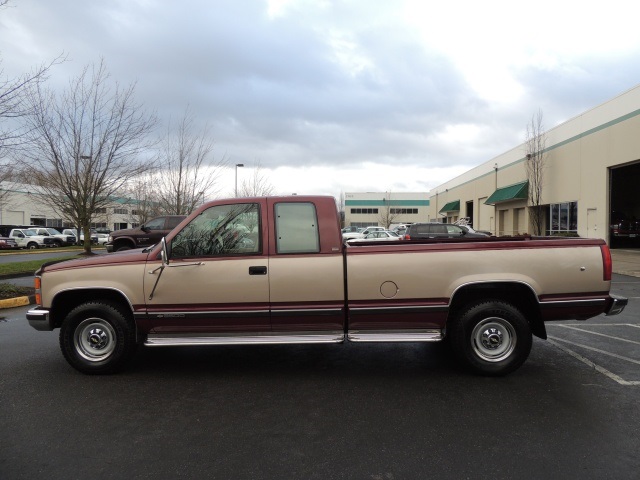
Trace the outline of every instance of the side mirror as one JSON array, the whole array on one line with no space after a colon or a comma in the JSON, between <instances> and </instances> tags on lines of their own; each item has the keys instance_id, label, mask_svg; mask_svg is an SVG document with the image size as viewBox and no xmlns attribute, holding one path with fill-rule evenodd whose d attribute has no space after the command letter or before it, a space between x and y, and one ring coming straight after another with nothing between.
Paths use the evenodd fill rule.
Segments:
<instances>
[{"instance_id":1,"label":"side mirror","mask_svg":"<svg viewBox=\"0 0 640 480\"><path fill-rule=\"evenodd\" d=\"M166 238L162 236L161 241L161 248L162 246L161 253L161 259L164 266L169 265L169 251L168 246L166 242Z\"/></svg>"},{"instance_id":2,"label":"side mirror","mask_svg":"<svg viewBox=\"0 0 640 480\"><path fill-rule=\"evenodd\" d=\"M140 228L143 232L148 233L150 230L147 226L143 225Z\"/></svg>"}]
</instances>

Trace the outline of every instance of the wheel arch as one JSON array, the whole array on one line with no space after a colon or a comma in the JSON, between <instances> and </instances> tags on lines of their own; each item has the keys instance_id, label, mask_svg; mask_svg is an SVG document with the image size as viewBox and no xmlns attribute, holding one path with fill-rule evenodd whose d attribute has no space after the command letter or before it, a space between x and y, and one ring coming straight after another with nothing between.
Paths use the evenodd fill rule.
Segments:
<instances>
[{"instance_id":1,"label":"wheel arch","mask_svg":"<svg viewBox=\"0 0 640 480\"><path fill-rule=\"evenodd\" d=\"M533 334L542 339L547 339L546 329L542 317L537 295L532 287L524 282L512 281L498 281L496 282L477 282L461 285L455 290L451 298L447 325L469 306L476 303L490 299L511 304L523 314L529 323Z\"/></svg>"},{"instance_id":2,"label":"wheel arch","mask_svg":"<svg viewBox=\"0 0 640 480\"><path fill-rule=\"evenodd\" d=\"M112 242L114 250L115 251L122 247L129 247L132 249L136 248L136 243L134 239L130 237L122 236L124 237L119 237L115 238Z\"/></svg>"},{"instance_id":3,"label":"wheel arch","mask_svg":"<svg viewBox=\"0 0 640 480\"><path fill-rule=\"evenodd\" d=\"M107 302L113 305L121 311L124 315L128 315L133 322L133 307L130 301L122 291L111 288L83 288L60 291L54 298L51 303L50 314L50 321L53 328L59 328L69 312L78 306L89 301Z\"/></svg>"}]
</instances>

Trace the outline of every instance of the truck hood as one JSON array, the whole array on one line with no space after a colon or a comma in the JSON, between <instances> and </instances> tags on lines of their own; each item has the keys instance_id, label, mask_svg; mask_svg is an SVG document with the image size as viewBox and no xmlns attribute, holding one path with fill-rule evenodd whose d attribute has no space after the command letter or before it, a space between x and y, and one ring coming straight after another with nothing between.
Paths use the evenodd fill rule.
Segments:
<instances>
[{"instance_id":1,"label":"truck hood","mask_svg":"<svg viewBox=\"0 0 640 480\"><path fill-rule=\"evenodd\" d=\"M150 252L141 248L114 253L93 255L88 257L84 256L70 259L44 263L36 273L38 275L48 272L70 269L99 267L103 266L132 263L144 263L146 262Z\"/></svg>"},{"instance_id":2,"label":"truck hood","mask_svg":"<svg viewBox=\"0 0 640 480\"><path fill-rule=\"evenodd\" d=\"M134 235L138 235L146 233L139 227L135 227L137 228L122 229L114 231L109 234L111 236L115 235L119 237L122 236Z\"/></svg>"}]
</instances>

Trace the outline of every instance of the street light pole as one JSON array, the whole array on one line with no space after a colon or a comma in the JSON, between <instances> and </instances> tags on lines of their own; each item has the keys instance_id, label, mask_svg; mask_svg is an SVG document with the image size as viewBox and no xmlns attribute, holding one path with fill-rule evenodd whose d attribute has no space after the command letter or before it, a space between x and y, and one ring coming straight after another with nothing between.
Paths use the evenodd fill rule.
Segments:
<instances>
[{"instance_id":1,"label":"street light pole","mask_svg":"<svg viewBox=\"0 0 640 480\"><path fill-rule=\"evenodd\" d=\"M238 167L244 167L244 164L240 163L235 165L235 197L238 197L237 176L238 174Z\"/></svg>"}]
</instances>

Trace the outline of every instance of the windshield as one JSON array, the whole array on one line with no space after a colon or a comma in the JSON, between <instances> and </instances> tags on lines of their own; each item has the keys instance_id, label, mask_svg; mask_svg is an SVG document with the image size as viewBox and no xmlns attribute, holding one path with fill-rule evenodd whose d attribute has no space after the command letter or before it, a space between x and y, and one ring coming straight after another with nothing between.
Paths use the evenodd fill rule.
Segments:
<instances>
[{"instance_id":1,"label":"windshield","mask_svg":"<svg viewBox=\"0 0 640 480\"><path fill-rule=\"evenodd\" d=\"M35 232L32 230L23 230L23 232L26 236L30 237L32 236L36 236L36 232Z\"/></svg>"},{"instance_id":2,"label":"windshield","mask_svg":"<svg viewBox=\"0 0 640 480\"><path fill-rule=\"evenodd\" d=\"M46 228L47 232L52 235L60 235L60 232L57 230L53 228Z\"/></svg>"}]
</instances>

